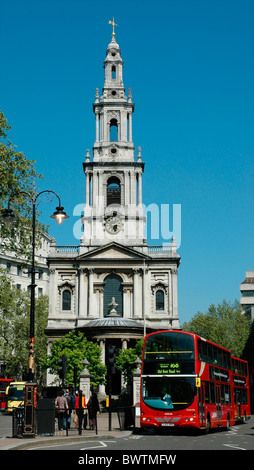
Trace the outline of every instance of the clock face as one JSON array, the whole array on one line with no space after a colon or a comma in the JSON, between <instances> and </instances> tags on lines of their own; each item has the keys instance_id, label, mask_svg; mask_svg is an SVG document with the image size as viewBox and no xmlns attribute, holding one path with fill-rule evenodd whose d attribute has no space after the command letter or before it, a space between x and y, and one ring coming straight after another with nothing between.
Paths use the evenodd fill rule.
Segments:
<instances>
[{"instance_id":1,"label":"clock face","mask_svg":"<svg viewBox=\"0 0 254 470\"><path fill-rule=\"evenodd\" d=\"M121 221L118 217L114 216L109 218L108 218L105 225L107 231L112 234L118 234L121 229L122 225Z\"/></svg>"}]
</instances>

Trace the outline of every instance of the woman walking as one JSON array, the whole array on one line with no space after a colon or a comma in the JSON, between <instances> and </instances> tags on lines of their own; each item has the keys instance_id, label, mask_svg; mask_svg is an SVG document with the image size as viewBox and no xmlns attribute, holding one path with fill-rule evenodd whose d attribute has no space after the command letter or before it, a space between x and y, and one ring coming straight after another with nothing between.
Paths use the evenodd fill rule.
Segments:
<instances>
[{"instance_id":1,"label":"woman walking","mask_svg":"<svg viewBox=\"0 0 254 470\"><path fill-rule=\"evenodd\" d=\"M64 429L66 429L66 425L64 425L64 419L68 414L68 409L69 409L67 401L65 397L64 396L64 391L62 390L59 394L55 401L55 405L57 410L58 422L58 427L61 432Z\"/></svg>"},{"instance_id":2,"label":"woman walking","mask_svg":"<svg viewBox=\"0 0 254 470\"><path fill-rule=\"evenodd\" d=\"M87 405L89 420L89 429L93 429L93 430L97 428L97 413L98 411L101 412L100 410L97 394L94 392L90 398Z\"/></svg>"}]
</instances>

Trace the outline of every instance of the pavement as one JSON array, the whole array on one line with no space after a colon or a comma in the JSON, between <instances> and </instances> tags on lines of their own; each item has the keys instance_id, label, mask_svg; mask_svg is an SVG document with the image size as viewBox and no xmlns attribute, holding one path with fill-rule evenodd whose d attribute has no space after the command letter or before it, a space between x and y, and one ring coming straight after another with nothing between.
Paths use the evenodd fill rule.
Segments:
<instances>
[{"instance_id":1,"label":"pavement","mask_svg":"<svg viewBox=\"0 0 254 470\"><path fill-rule=\"evenodd\" d=\"M54 436L37 436L28 438L22 437L19 438L7 437L0 438L0 450L22 450L34 448L35 450L37 446L49 444L67 443L83 441L86 439L98 439L100 440L108 438L122 438L130 436L137 427L126 430L120 430L120 428L117 413L112 413L111 431L108 430L108 413L103 413L97 415L97 435L95 430L82 430L82 435L79 435L77 430L72 426L67 436L65 431L58 431ZM138 421L136 425L139 425Z\"/></svg>"}]
</instances>

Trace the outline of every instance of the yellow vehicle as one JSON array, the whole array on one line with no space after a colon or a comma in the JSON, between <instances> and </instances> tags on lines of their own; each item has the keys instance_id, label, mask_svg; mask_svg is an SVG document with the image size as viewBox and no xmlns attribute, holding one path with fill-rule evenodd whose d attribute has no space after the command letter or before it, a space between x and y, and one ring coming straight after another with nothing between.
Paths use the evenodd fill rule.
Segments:
<instances>
[{"instance_id":1,"label":"yellow vehicle","mask_svg":"<svg viewBox=\"0 0 254 470\"><path fill-rule=\"evenodd\" d=\"M7 399L7 403L5 411L8 412L13 412L14 409L21 406L24 406L24 401L25 383L27 382L11 382L9 386L6 390Z\"/></svg>"}]
</instances>

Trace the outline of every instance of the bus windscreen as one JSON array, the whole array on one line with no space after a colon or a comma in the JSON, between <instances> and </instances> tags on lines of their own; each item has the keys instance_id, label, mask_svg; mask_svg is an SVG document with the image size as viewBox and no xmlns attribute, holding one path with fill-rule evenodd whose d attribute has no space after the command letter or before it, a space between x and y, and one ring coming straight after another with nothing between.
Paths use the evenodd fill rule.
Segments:
<instances>
[{"instance_id":1,"label":"bus windscreen","mask_svg":"<svg viewBox=\"0 0 254 470\"><path fill-rule=\"evenodd\" d=\"M146 377L142 379L142 397L145 404L152 408L165 411L170 410L179 410L184 409L192 404L195 396L195 379L188 377Z\"/></svg>"}]
</instances>

